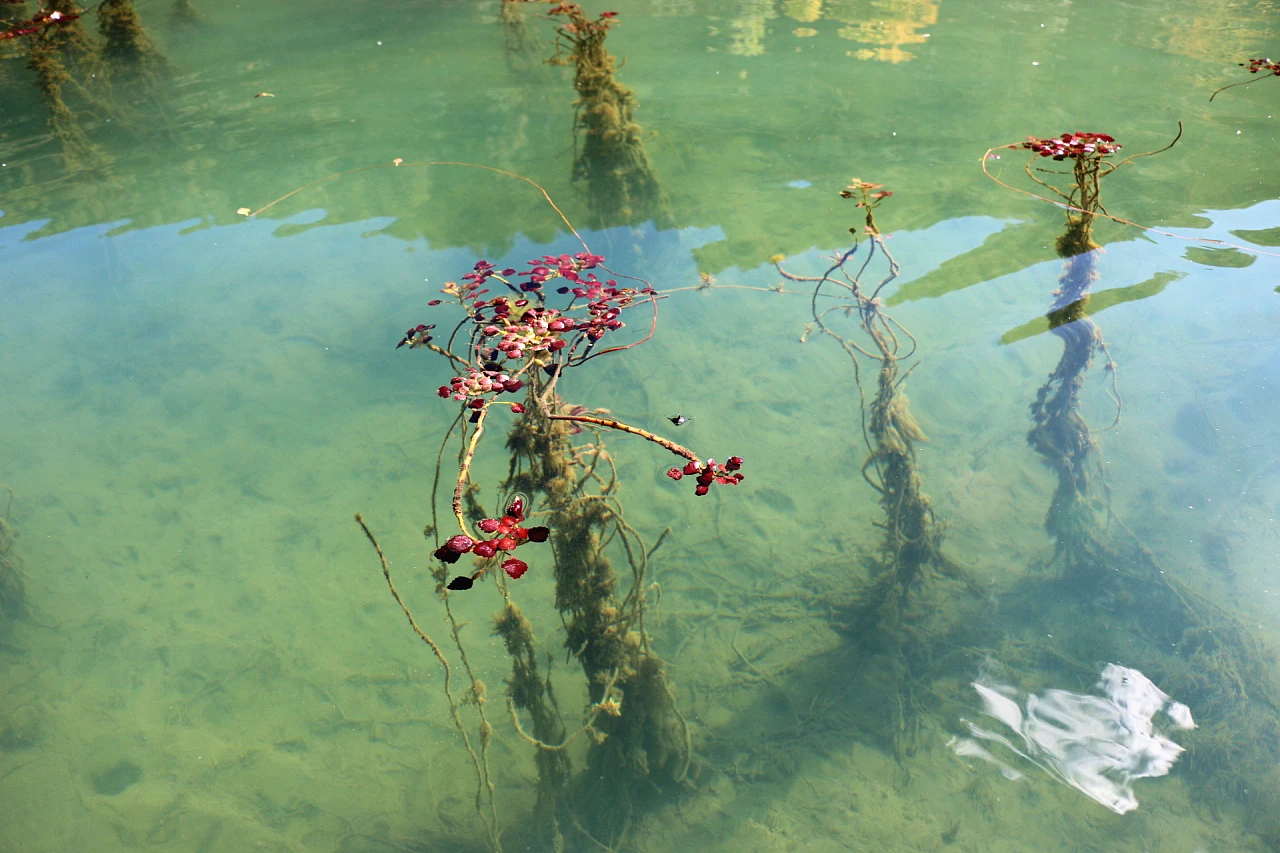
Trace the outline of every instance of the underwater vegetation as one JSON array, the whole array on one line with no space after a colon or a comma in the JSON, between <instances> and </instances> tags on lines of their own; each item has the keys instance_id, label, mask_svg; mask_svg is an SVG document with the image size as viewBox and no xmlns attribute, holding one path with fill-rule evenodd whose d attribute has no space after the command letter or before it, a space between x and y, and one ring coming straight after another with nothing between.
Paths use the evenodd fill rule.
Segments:
<instances>
[{"instance_id":1,"label":"underwater vegetation","mask_svg":"<svg viewBox=\"0 0 1280 853\"><path fill-rule=\"evenodd\" d=\"M191 0L175 0L169 11L169 21L172 26L179 28L193 29L207 24L206 18Z\"/></svg>"},{"instance_id":2,"label":"underwater vegetation","mask_svg":"<svg viewBox=\"0 0 1280 853\"><path fill-rule=\"evenodd\" d=\"M623 317L647 306L656 329L658 294L647 282L624 288L584 242L583 252L532 259L522 272L483 261L443 292L465 316L411 327L396 346L430 349L458 370L436 395L461 406L445 442L457 441L458 472L449 503L454 531L442 534L435 515L426 532L434 544L436 590L471 688L446 693L477 773L477 811L492 850L532 836L551 849L613 848L628 839L643 811L696 784L702 774L689 724L680 711L668 665L654 652L645 623L647 561L669 532L648 547L623 514L618 472L602 438L608 430L638 436L686 460L666 473L671 480L696 477L695 495L742 481L740 456L719 464L663 437L561 398L560 378L588 361L644 342L596 347L624 328ZM996 659L1013 668L1063 673L1082 682L1095 672L1091 662L1123 656L1208 721L1187 737L1191 769L1224 798L1246 797L1243 780L1265 772L1232 732L1248 731L1253 742L1279 745L1274 721L1276 687L1264 651L1239 621L1178 581L1112 511L1099 446L1081 410L1080 395L1098 352L1106 356L1105 376L1113 382L1117 366L1089 309L1101 251L1092 233L1097 218L1114 219L1102 202L1102 181L1121 166L1174 147L1182 133L1164 148L1113 161L1123 146L1108 134L1079 131L1008 146L1032 153L1024 172L1034 185L1060 199L1067 219L1054 248L1064 263L1046 320L1064 351L1032 402L1027 442L1057 481L1043 524L1053 544L1052 560L1005 591L986 590L943 549L944 529L924 488L915 450L926 439L906 399L907 362L927 346L887 311L885 302L901 269L877 223L876 210L895 193L857 178L840 194L864 212L854 247L836 255L818 277L777 268L787 282L810 289L811 322L801 341L817 330L848 354L858 389L868 365L874 377L855 436L867 449L860 473L881 504L880 543L873 557L847 567L870 580L827 593L832 619L864 668L861 683L879 693L895 721L886 729L899 756L912 753L928 716L962 701L952 687L969 676L977 660ZM535 751L538 785L535 813L520 834L500 821L488 753L493 728L484 712L484 688L468 662L448 600L456 593L495 585L503 603L492 622L512 663L506 698L512 726ZM588 701L577 728L564 718L550 675L538 660L538 633L509 586L534 569L514 552L528 544L551 543L556 606L563 624L566 652L581 665ZM488 511L471 471L492 410L516 415L507 433L508 477L497 487L502 513ZM993 602L1030 618L1070 609L1076 627L1064 648L1018 633L999 632L983 615ZM1093 601L1102 589L1114 604L1104 618L1128 625L1122 646L1096 627ZM473 567L451 579L446 568L469 556ZM460 711L469 707L479 717L470 737ZM587 747L579 766L568 749L580 737ZM631 577L614 568L619 544ZM438 328L453 328L444 345L435 340ZM857 321L853 333L839 327L841 317ZM443 666L444 651L422 633ZM553 300L545 286L564 279ZM719 286L707 276L698 291Z\"/></svg>"},{"instance_id":3,"label":"underwater vegetation","mask_svg":"<svg viewBox=\"0 0 1280 853\"><path fill-rule=\"evenodd\" d=\"M749 197L767 221L769 194L818 197L804 213L840 234L848 224L822 204L858 213L852 241L808 273L778 255L776 288L721 284L708 272L667 288L610 267L661 265L642 227L584 236L562 221L582 246L531 249L508 267L497 249L476 235L469 256L439 275L455 277L392 328L376 329L371 371L410 361L434 378L402 389L426 412L428 450L402 452L420 471L404 503L424 527L416 548L391 547L373 512L356 515L394 602L425 649L427 678L400 678L419 725L444 728L440 744L412 730L401 768L408 778L446 752L451 777L416 783L427 791L395 818L421 829L416 839L347 835L331 845L350 853L378 850L676 850L654 826L673 814L712 835L731 798L766 800L773 784L804 795L808 759L872 749L886 757L883 785L905 789L916 751L935 750L975 701L970 684L994 661L1025 678L1026 713L980 692L1018 733L1045 696L1075 710L1103 665L1194 708L1200 728L1178 736L1177 774L1272 846L1280 837L1274 756L1280 752L1280 695L1273 649L1241 616L1191 587L1112 502L1102 435L1124 412L1116 377L1127 354L1098 319L1100 282L1113 277L1099 227L1127 198L1105 179L1138 156L1130 132L1041 135L987 152L1029 158L1018 180L1066 213L1059 233L1034 245L1051 271L1018 312L1048 334L1016 405L1015 438L999 451L1027 462L1034 560L974 559L952 515L960 492L932 450L944 441L966 453L988 439L951 420L930 372L970 330L946 340L893 297L931 257L914 257L909 232L888 233L888 218L932 188L909 180L852 181L839 194L811 172L787 173ZM531 24L551 22L557 38L551 76L574 75L574 122L557 121L558 172L577 183L593 226L673 221L644 141L635 93L617 79L622 63L606 44L620 17L570 4L502 0L482 17L499 77L536 54ZM119 107L171 68L129 2L103 2L96 33L82 26L89 14L62 0L39 12L3 18L6 85L33 75L69 173L110 162L87 115ZM738 26L736 57L755 56L779 9L799 23L854 19L851 5L816 2L750 3L751 27ZM39 594L26 588L7 513L0 520L0 616L10 630ZM810 344L793 357L732 327L745 313L768 313L787 300L804 316L780 334ZM388 195L414 193L443 208L450 194L420 178L442 164L389 150L372 169L396 169ZM778 461L749 444L707 439L713 405L726 417L779 423ZM767 850L801 849L782 798L741 821ZM141 764L129 761L83 779L86 796L114 797L143 789ZM821 826L881 819L876 806L815 798ZM632 404L626 384L656 386L668 371L689 390L687 400ZM793 620L830 645L783 649L770 629ZM826 478L854 490L854 500L833 489L819 513L797 485ZM859 136L856 171L889 168L890 150ZM724 339L745 355L709 382L700 374ZM957 820L918 849L975 846ZM503 195L509 234L530 235L540 224ZM307 818L308 807L254 805L281 825ZM238 108L261 118L287 99L256 101L254 79ZM1204 424L1199 431L1205 459L1234 440ZM739 692L736 706L699 679L715 669ZM1132 791L1074 777L1111 794L1108 806L1136 807ZM992 784L977 778L961 792L993 811ZM831 409L839 432L820 438L807 417ZM732 308L683 303L732 286ZM1099 429L1086 391L1115 395ZM672 324L696 341L643 347ZM186 25L200 20L189 0L175 0L171 20ZM765 378L779 373L803 401L777 398ZM887 48L926 42L882 40L870 22L853 34ZM307 747L283 737L270 747L294 761ZM1155 294L1184 274L1168 272L1135 289ZM381 620L388 602L370 571L377 598L364 611ZM731 386L741 376L760 393L745 403ZM240 213L268 229L269 205ZM510 105L529 93L515 87L492 95ZM910 20L937 23L936 4L927 4ZM332 725L366 736L354 713ZM661 498L650 507L632 500L651 487ZM459 192L492 206L478 184ZM1280 70L1254 59L1257 80ZM630 380L597 379L615 364ZM824 33L805 27L804 50ZM1230 551L1226 536L1201 553ZM868 78L881 68L849 62ZM442 792L462 778L463 797ZM305 227L286 221L276 238ZM562 89L550 95L568 113Z\"/></svg>"},{"instance_id":4,"label":"underwater vegetation","mask_svg":"<svg viewBox=\"0 0 1280 853\"><path fill-rule=\"evenodd\" d=\"M12 621L24 617L27 611L26 589L21 570L21 561L15 549L16 534L9 521L9 515L12 507L13 493L3 486L8 494L4 515L0 517L0 635L6 633Z\"/></svg>"},{"instance_id":5,"label":"underwater vegetation","mask_svg":"<svg viewBox=\"0 0 1280 853\"><path fill-rule=\"evenodd\" d=\"M576 93L574 133L577 150L573 164L573 178L585 183L592 228L653 221L661 226L669 225L670 214L643 142L644 129L634 120L637 101L633 91L617 79L618 61L606 47L607 34L620 21L616 11L605 11L592 19L578 2L553 2L546 15L556 22L555 54L547 61L555 65L572 66ZM503 18L510 57L524 45L523 21L515 17L512 2L532 2L536 0L503 0Z\"/></svg>"},{"instance_id":6,"label":"underwater vegetation","mask_svg":"<svg viewBox=\"0 0 1280 853\"><path fill-rule=\"evenodd\" d=\"M436 484L444 471L445 444L456 439L458 465L449 505L454 532L442 534L435 508L426 536L435 542L435 584L470 690L459 699L451 687L451 666L439 645L421 630L396 590L381 549L362 516L356 518L379 555L389 587L415 629L444 668L446 695L477 775L477 810L491 849L503 850L505 833L517 833L509 843L524 845L533 836L555 848L589 849L592 844L616 845L628 837L635 810L654 798L672 797L688 786L693 747L690 727L676 705L674 685L645 628L648 560L670 532L665 529L651 545L626 521L616 466L603 440L608 431L637 436L686 461L666 472L671 481L695 477L694 496L705 497L713 485L736 486L743 481L741 456L719 463L669 439L613 418L608 410L569 404L559 394L560 381L598 357L626 352L650 339L659 320L658 297L651 285L622 286L604 261L578 236L584 251L532 259L523 271L482 260L427 305L446 317L409 328L395 346L431 350L459 372L435 396L460 407L437 458ZM538 794L534 816L505 831L500 823L488 755L493 730L484 709L485 691L470 664L449 601L454 594L495 588L503 603L492 623L512 662L506 701L513 729L536 751ZM552 685L538 661L534 626L516 602L510 582L522 579L531 567L514 553L529 543L551 544L556 607L565 632L564 649L581 664L588 702L580 727L568 734ZM474 463L493 410L515 415L507 433L508 475L498 486L502 513L485 511L482 487L473 480ZM639 310L649 328L640 339L606 346ZM568 746L585 734L583 767L575 769ZM469 705L479 719L474 739L460 714ZM465 573L449 578L448 569L469 555L475 563ZM619 544L628 570L620 575L614 564ZM436 328L453 327L443 343L436 341ZM592 437L583 445L574 440L586 432ZM525 526L535 515L546 524Z\"/></svg>"},{"instance_id":7,"label":"underwater vegetation","mask_svg":"<svg viewBox=\"0 0 1280 853\"><path fill-rule=\"evenodd\" d=\"M152 84L169 61L144 29L132 0L103 0L98 9L98 30L103 39L102 51L114 77L140 78Z\"/></svg>"},{"instance_id":8,"label":"underwater vegetation","mask_svg":"<svg viewBox=\"0 0 1280 853\"><path fill-rule=\"evenodd\" d=\"M864 212L864 224L848 229L855 237L854 247L832 258L830 266L818 277L797 275L782 268L780 258L774 260L784 279L813 286L810 302L812 322L801 337L804 341L814 329L834 340L849 357L860 396L861 430L853 435L866 446L867 454L861 468L862 479L876 492L883 514L881 540L876 557L867 568L872 578L865 589L833 591L835 623L857 645L878 653L877 666L889 668L896 731L904 733L915 699L911 697L912 666L926 658L938 626L930 626L933 606L909 607L912 595L928 602L934 577L965 581L967 573L942 550L944 527L937 517L918 469L916 447L927 438L910 410L905 384L910 372L902 363L920 354L920 341L886 310L885 298L901 270L875 219L875 210L894 193L875 183L854 178L839 196L857 200L856 207ZM874 392L867 401L860 364L867 361L875 370ZM837 319L856 316L860 338L838 329ZM886 267L880 279L863 282L876 261Z\"/></svg>"},{"instance_id":9,"label":"underwater vegetation","mask_svg":"<svg viewBox=\"0 0 1280 853\"><path fill-rule=\"evenodd\" d=\"M81 123L81 114L88 113L111 120L122 117L122 99L133 99L135 89L144 92L154 88L169 62L144 29L131 0L106 0L95 7L100 39L94 39L83 26L84 11L72 0L52 0L30 18L19 20L0 18L0 42L16 47L16 56L25 56L27 69L35 74L33 82L48 113L47 125L61 148L63 166L68 173L100 178L108 177L114 157L89 138ZM74 110L67 102L68 95L74 95L79 107Z\"/></svg>"},{"instance_id":10,"label":"underwater vegetation","mask_svg":"<svg viewBox=\"0 0 1280 853\"><path fill-rule=\"evenodd\" d=\"M78 86L67 66L68 62L77 68L92 66L94 50L79 24L80 13L54 9L40 11L30 19L13 22L0 33L0 40L21 40L20 47L25 52L28 69L34 73L34 83L48 112L48 126L60 145L65 167L72 172L97 171L108 165L110 161L86 136L76 115L64 100L64 90L69 84Z\"/></svg>"},{"instance_id":11,"label":"underwater vegetation","mask_svg":"<svg viewBox=\"0 0 1280 853\"><path fill-rule=\"evenodd\" d=\"M1113 380L1119 367L1108 351L1099 327L1089 315L1090 290L1099 277L1100 247L1093 241L1093 226L1098 218L1115 219L1102 204L1102 180L1133 160L1167 151L1182 137L1181 125L1177 137L1163 148L1111 162L1120 145L1109 134L1065 134L1053 139L1030 138L1020 146L1034 155L1023 171L1036 183L1065 201L1066 223L1055 247L1064 264L1048 319L1051 331L1063 341L1063 354L1030 406L1033 424L1027 440L1058 481L1044 525L1055 545L1052 564L1062 567L1058 578L1027 578L1010 598L1027 611L1044 614L1047 589L1068 596L1081 628L1068 645L1077 652L1069 668L1083 674L1090 655L1098 659L1118 656L1102 630L1089 628L1097 617L1126 624L1124 652L1129 660L1157 681L1163 690L1195 708L1204 725L1185 739L1190 751L1189 769L1221 796L1253 802L1246 779L1264 778L1268 772L1258 758L1280 747L1280 687L1273 664L1274 656L1243 622L1186 585L1113 513L1099 446L1080 408L1080 393L1096 352L1104 353L1107 378L1120 419L1121 403ZM1070 186L1063 190L1044 179L1043 159L1072 162ZM1114 603L1106 616L1092 614L1100 590ZM1251 752L1246 742L1262 747Z\"/></svg>"}]
</instances>

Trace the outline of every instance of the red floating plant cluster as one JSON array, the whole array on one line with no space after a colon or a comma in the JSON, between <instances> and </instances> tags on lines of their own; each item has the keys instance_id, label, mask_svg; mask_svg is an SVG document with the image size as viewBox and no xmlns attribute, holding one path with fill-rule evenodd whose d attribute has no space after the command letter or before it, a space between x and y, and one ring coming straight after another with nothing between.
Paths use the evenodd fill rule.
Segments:
<instances>
[{"instance_id":1,"label":"red floating plant cluster","mask_svg":"<svg viewBox=\"0 0 1280 853\"><path fill-rule=\"evenodd\" d=\"M457 299L467 312L471 327L471 351L476 358L464 371L436 390L439 397L464 402L476 409L484 408L486 395L518 392L525 383L518 377L535 366L554 374L558 362L567 363L585 357L606 334L623 328L622 311L654 293L651 287L634 288L620 287L615 279L601 281L591 270L603 264L604 257L583 252L572 255L546 255L528 262L529 269L517 272L513 267L499 271L493 263L481 259L459 282L447 282L442 292ZM543 284L558 277L572 284L558 288L559 294L572 296L564 309L546 307ZM407 331L396 346L422 347L431 343L434 325L420 324ZM512 292L489 297L491 281ZM433 307L442 303L437 299L430 302Z\"/></svg>"},{"instance_id":2,"label":"red floating plant cluster","mask_svg":"<svg viewBox=\"0 0 1280 853\"><path fill-rule=\"evenodd\" d=\"M476 540L465 534L456 534L433 553L435 557L445 563L455 563L467 552L488 561L502 553L509 555L501 562L501 568L512 579L519 579L529 568L526 562L508 554L528 542L543 543L549 538L550 530L546 526L525 527L521 524L525 519L526 500L518 494L507 507L506 514L501 518L486 518L480 521L477 526L481 532L493 536L487 540ZM476 575L455 577L448 585L448 589L466 589L472 586Z\"/></svg>"},{"instance_id":3,"label":"red floating plant cluster","mask_svg":"<svg viewBox=\"0 0 1280 853\"><path fill-rule=\"evenodd\" d=\"M561 25L560 29L570 35L589 34L593 32L604 32L613 24L619 13L615 11L608 11L601 13L595 21L588 19L580 5L572 2L560 2L549 10L548 15L564 15L570 19L568 23Z\"/></svg>"},{"instance_id":4,"label":"red floating plant cluster","mask_svg":"<svg viewBox=\"0 0 1280 853\"><path fill-rule=\"evenodd\" d=\"M571 36L588 35L594 32L602 33L607 30L619 15L618 11L610 11L602 12L594 22L588 19L580 4L572 2L558 2L547 13L551 16L565 16L569 18L569 22L560 26L564 33ZM530 0L513 0L513 2L530 2Z\"/></svg>"},{"instance_id":5,"label":"red floating plant cluster","mask_svg":"<svg viewBox=\"0 0 1280 853\"><path fill-rule=\"evenodd\" d=\"M1022 148L1029 149L1043 157L1051 157L1055 160L1099 158L1119 150L1122 146L1110 135L1093 133L1064 133L1059 138L1045 139L1029 136L1027 141L1021 144Z\"/></svg>"},{"instance_id":6,"label":"red floating plant cluster","mask_svg":"<svg viewBox=\"0 0 1280 853\"><path fill-rule=\"evenodd\" d=\"M66 24L79 18L80 14L55 11L48 11L40 10L29 20L20 22L0 32L0 40L16 38L23 36L37 34L50 27Z\"/></svg>"},{"instance_id":7,"label":"red floating plant cluster","mask_svg":"<svg viewBox=\"0 0 1280 853\"><path fill-rule=\"evenodd\" d=\"M515 379L499 370L482 371L468 367L466 377L454 377L449 385L439 387L436 394L443 398L453 397L457 401L466 401L470 399L469 405L473 408L480 408L484 405L483 394L498 394L505 392L513 393L521 390L524 384L522 380Z\"/></svg>"},{"instance_id":8,"label":"red floating plant cluster","mask_svg":"<svg viewBox=\"0 0 1280 853\"><path fill-rule=\"evenodd\" d=\"M732 455L723 465L718 465L714 459L709 459L705 465L701 465L691 460L683 468L673 467L666 472L671 479L678 481L685 476L696 476L695 495L702 496L708 494L711 484L731 485L736 486L742 482L744 475L737 470L743 465L743 458Z\"/></svg>"},{"instance_id":9,"label":"red floating plant cluster","mask_svg":"<svg viewBox=\"0 0 1280 853\"><path fill-rule=\"evenodd\" d=\"M731 457L723 466L710 459L704 465L690 449L648 431L614 419L608 410L571 406L554 394L554 386L563 369L578 366L595 356L631 348L636 342L595 350L604 337L625 327L622 312L646 304L652 306L656 326L657 294L649 283L624 288L614 279L600 280L595 269L606 270L603 257L586 251L574 254L546 255L529 261L525 270L498 269L494 263L482 260L456 282L446 282L442 292L465 311L446 341L433 344L435 324L417 324L404 333L396 347L427 348L448 358L460 371L435 391L440 398L461 403L473 423L480 424L492 405L509 406L515 414L525 413L527 404L500 396L518 393L547 375L549 396L539 393L538 404L547 406L544 415L578 433L583 426L618 431L645 438L690 463L667 472L676 480L686 475L697 477L696 495L706 495L713 484L738 485L743 479L740 457ZM513 580L524 575L529 565L509 553L527 542L546 542L551 532L545 527L524 527L525 499L514 499L502 517L482 519L474 536L463 515L462 499L479 430L460 464L452 509L460 528L433 553L438 560L451 565L469 552L483 561L474 574L457 576L446 585L449 590L467 590L499 557L502 570ZM557 279L565 281L551 297L558 307L548 305L547 283ZM437 307L445 300L433 298L428 304Z\"/></svg>"},{"instance_id":10,"label":"red floating plant cluster","mask_svg":"<svg viewBox=\"0 0 1280 853\"><path fill-rule=\"evenodd\" d=\"M582 280L580 275L581 271L595 268L604 262L604 257L586 252L579 252L574 255L562 254L558 256L544 255L540 261L530 261L531 270L519 274L531 276L530 282L539 286L557 274L569 281L578 282ZM554 273L550 268L555 267Z\"/></svg>"},{"instance_id":11,"label":"red floating plant cluster","mask_svg":"<svg viewBox=\"0 0 1280 853\"><path fill-rule=\"evenodd\" d=\"M1246 63L1237 63L1242 67L1246 67L1250 74L1255 74L1261 71L1271 73L1280 77L1280 62L1275 62L1266 58L1252 58Z\"/></svg>"}]
</instances>

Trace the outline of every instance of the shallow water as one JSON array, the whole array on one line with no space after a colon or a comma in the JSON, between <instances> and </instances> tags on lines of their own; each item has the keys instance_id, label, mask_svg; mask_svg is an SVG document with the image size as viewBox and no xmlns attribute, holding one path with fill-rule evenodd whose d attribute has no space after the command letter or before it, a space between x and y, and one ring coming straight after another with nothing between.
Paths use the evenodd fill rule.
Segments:
<instances>
[{"instance_id":1,"label":"shallow water","mask_svg":"<svg viewBox=\"0 0 1280 853\"><path fill-rule=\"evenodd\" d=\"M610 266L667 290L653 341L573 370L559 393L719 457L744 455L746 482L699 499L663 475L672 458L632 436L611 437L629 523L650 543L671 527L652 564L648 633L667 662L694 742L694 786L641 807L617 850L1264 851L1280 839L1276 679L1280 385L1280 200L1280 79L1208 95L1245 75L1234 63L1275 50L1280 10L1273 2L963 3L821 0L627 0L607 43L620 57L673 222L579 230ZM296 0L266 6L203 0L195 30L172 25L167 3L141 1L142 20L172 60L156 88L118 85L108 114L68 95L90 139L114 159L107 177L69 177L21 58L0 59L0 409L2 504L26 587L26 611L0 628L0 837L6 850L486 850L473 771L451 720L435 659L404 623L352 513L364 512L420 625L447 638L423 539L438 445L457 409L434 394L453 372L429 353L392 349L406 327L457 315L425 304L482 257L503 266L580 247L529 185L474 169L407 164L463 159L538 180L575 225L590 219L582 187L571 184L573 95L569 70L505 55L497 3L398 1L356 11ZM1062 581L1044 525L1055 478L1026 443L1030 405L1063 349L1045 317L1063 264L1053 253L1064 211L988 181L979 165L987 148L1076 129L1113 133L1131 154L1166 146L1182 121L1185 133L1171 151L1133 162L1105 181L1107 211L1144 227L1104 222L1091 310L1109 348L1088 373L1080 405L1100 444L1115 536L1140 543L1226 638L1187 652L1184 615L1163 596ZM871 577L883 511L859 472L866 456L855 375L840 347L813 333L807 296L766 291L781 282L770 256L798 274L820 274L862 214L838 194L854 175L893 190L875 214L901 269L884 306L920 343L906 387L927 442L918 446L919 476L947 530L943 547L974 583L931 577L911 618L932 636L929 659L900 660L842 615ZM1046 775L1013 780L946 747L983 708L972 682L1087 693L1108 662L1137 668L1193 714L1200 730L1167 734L1187 749L1166 776L1136 781L1137 809L1119 816ZM520 831L536 801L534 757L505 717L506 654L488 629L499 593L483 583L452 598L472 665L488 686L497 817L507 850L544 849ZM529 574L511 586L550 655L565 724L576 729L587 697L553 606L550 552L534 553ZM1222 768L1213 723L1249 725L1248 763ZM489 501L506 463L494 440L476 470ZM1021 188L1023 152L1003 149L987 168ZM550 54L551 25L523 9L539 57ZM244 217L311 180L377 163ZM1115 362L1122 417L1107 394L1107 359ZM601 849L569 833L569 849Z\"/></svg>"}]
</instances>

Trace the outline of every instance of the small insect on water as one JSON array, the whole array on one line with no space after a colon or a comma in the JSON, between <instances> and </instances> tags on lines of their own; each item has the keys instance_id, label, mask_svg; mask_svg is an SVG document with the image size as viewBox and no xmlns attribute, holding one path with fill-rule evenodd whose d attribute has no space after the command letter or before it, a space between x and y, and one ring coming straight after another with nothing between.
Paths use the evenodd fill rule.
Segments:
<instances>
[{"instance_id":1,"label":"small insect on water","mask_svg":"<svg viewBox=\"0 0 1280 853\"><path fill-rule=\"evenodd\" d=\"M678 415L668 417L672 424L676 426L682 426L692 420L693 420L693 417L687 417L682 414L676 414Z\"/></svg>"}]
</instances>

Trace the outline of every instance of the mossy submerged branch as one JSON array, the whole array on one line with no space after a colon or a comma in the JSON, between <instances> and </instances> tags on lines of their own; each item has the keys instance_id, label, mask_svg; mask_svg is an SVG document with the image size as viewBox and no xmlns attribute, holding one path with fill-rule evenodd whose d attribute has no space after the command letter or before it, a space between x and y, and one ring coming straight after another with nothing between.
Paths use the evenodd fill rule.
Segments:
<instances>
[{"instance_id":1,"label":"mossy submerged branch","mask_svg":"<svg viewBox=\"0 0 1280 853\"><path fill-rule=\"evenodd\" d=\"M21 569L22 564L15 548L16 533L9 521L9 513L12 505L13 493L7 486L0 485L8 495L4 514L0 518L0 632L3 632L11 621L26 617L27 611L26 588Z\"/></svg>"},{"instance_id":2,"label":"mossy submerged branch","mask_svg":"<svg viewBox=\"0 0 1280 853\"><path fill-rule=\"evenodd\" d=\"M670 212L643 142L643 130L634 117L637 102L633 91L616 79L618 61L606 48L607 33L616 20L615 12L605 12L593 21L577 3L565 2L555 4L548 14L562 16L566 21L557 27L557 52L551 63L574 66L574 86L579 98L575 103L575 137L581 140L573 165L573 178L586 182L589 208L598 227L619 224L637 224L651 219L661 228L670 222Z\"/></svg>"},{"instance_id":3,"label":"mossy submerged branch","mask_svg":"<svg viewBox=\"0 0 1280 853\"><path fill-rule=\"evenodd\" d=\"M627 834L632 806L656 790L678 791L686 782L692 757L688 726L674 704L674 692L664 664L653 651L644 627L646 548L622 517L613 462L598 436L586 447L574 447L572 422L550 418L547 414L567 407L555 398L555 382L533 381L525 414L511 429L507 445L512 461L505 491L541 495L547 510L555 561L556 607L561 612L566 632L565 647L582 665L592 709L603 710L589 726L595 737L588 750L586 771L560 799L561 825L572 825L588 835L615 844ZM614 538L623 541L632 574L630 588L620 593L618 576L605 550Z\"/></svg>"},{"instance_id":4,"label":"mossy submerged branch","mask_svg":"<svg viewBox=\"0 0 1280 853\"><path fill-rule=\"evenodd\" d=\"M85 29L81 20L81 11L74 0L49 0L48 9L66 17L68 22L50 29L48 35L63 57L81 77L82 81L101 70L101 49Z\"/></svg>"},{"instance_id":5,"label":"mossy submerged branch","mask_svg":"<svg viewBox=\"0 0 1280 853\"><path fill-rule=\"evenodd\" d=\"M896 750L907 748L908 712L918 707L926 667L941 639L951 629L950 617L934 605L938 579L958 580L973 588L967 572L942 551L944 525L938 520L917 468L916 446L927 439L910 409L904 385L911 371L901 364L917 352L918 342L908 330L887 313L882 296L899 275L899 267L876 223L874 210L893 193L876 184L856 179L840 194L864 210L864 225L849 230L867 239L834 258L821 277L801 277L782 269L780 256L774 259L780 273L790 281L811 283L811 322L801 341L814 329L835 340L850 358L860 405L861 440L868 449L861 474L878 495L884 519L876 524L883 531L870 582L859 590L838 592L832 608L835 626L857 639L857 649L874 657L862 662L865 677L884 685L893 712L892 741ZM875 368L875 391L868 401L861 376L863 363ZM861 334L851 336L836 328L835 319L856 316ZM880 281L866 281L872 262L888 266Z\"/></svg>"},{"instance_id":6,"label":"mossy submerged branch","mask_svg":"<svg viewBox=\"0 0 1280 853\"><path fill-rule=\"evenodd\" d=\"M61 58L61 51L51 38L41 36L31 44L27 67L36 73L36 86L49 113L48 121L51 132L60 144L66 169L73 173L102 173L110 167L112 159L92 143L84 132L76 116L63 100L63 89L72 79Z\"/></svg>"},{"instance_id":7,"label":"mossy submerged branch","mask_svg":"<svg viewBox=\"0 0 1280 853\"><path fill-rule=\"evenodd\" d=\"M168 59L144 29L132 0L103 0L98 7L98 19L99 31L104 40L103 54L115 77L137 77L149 83L155 83L159 74L168 66Z\"/></svg>"},{"instance_id":8,"label":"mossy submerged branch","mask_svg":"<svg viewBox=\"0 0 1280 853\"><path fill-rule=\"evenodd\" d=\"M70 174L103 175L113 160L90 142L77 117L64 98L64 90L68 85L81 94L85 101L100 112L108 112L102 103L89 92L82 81L90 79L101 66L98 49L80 23L81 11L72 0L50 0L49 8L41 9L28 19L12 4L0 25L0 58L27 57L26 67L35 74L34 82L48 113L48 127L62 149L64 165Z\"/></svg>"},{"instance_id":9,"label":"mossy submerged branch","mask_svg":"<svg viewBox=\"0 0 1280 853\"><path fill-rule=\"evenodd\" d=\"M837 257L821 277L801 277L777 267L786 279L813 284L811 300L812 326L837 342L850 358L861 397L862 438L869 452L861 470L865 479L877 492L884 516L880 554L872 584L860 596L844 620L865 632L878 628L884 632L901 622L909 593L923 585L930 573L956 578L965 574L941 549L944 528L937 519L918 472L915 447L926 438L910 410L904 384L911 370L903 371L901 362L917 353L917 339L886 312L882 294L898 276L899 268L876 224L874 210L893 193L876 184L854 179L841 196L856 200L865 217L862 229L850 228L853 234L864 233L868 239ZM832 318L839 315L857 316L866 340L847 337L833 327ZM867 361L876 367L876 390L869 403L863 394L860 362ZM861 279L877 256L888 266L883 278L868 287ZM855 273L850 271L860 246L866 249ZM835 302L819 302L835 293Z\"/></svg>"},{"instance_id":10,"label":"mossy submerged branch","mask_svg":"<svg viewBox=\"0 0 1280 853\"><path fill-rule=\"evenodd\" d=\"M206 25L208 21L204 14L199 10L191 0L175 0L169 11L169 22L171 26L181 29L193 29Z\"/></svg>"},{"instance_id":11,"label":"mossy submerged branch","mask_svg":"<svg viewBox=\"0 0 1280 853\"><path fill-rule=\"evenodd\" d=\"M541 46L531 32L519 6L528 0L500 0L500 20L502 25L504 53L508 67L513 73L528 74L535 68L541 66L542 61L538 54Z\"/></svg>"},{"instance_id":12,"label":"mossy submerged branch","mask_svg":"<svg viewBox=\"0 0 1280 853\"><path fill-rule=\"evenodd\" d=\"M538 648L531 624L517 605L509 601L494 620L494 631L502 640L512 664L512 672L507 684L513 717L517 709L528 713L532 720L533 737L542 745L558 745L566 742L566 731L558 709L549 673L543 677L538 662ZM543 748L536 750L535 761L538 771L538 813L553 814L555 800L570 778L572 769L568 754L560 748Z\"/></svg>"}]
</instances>

